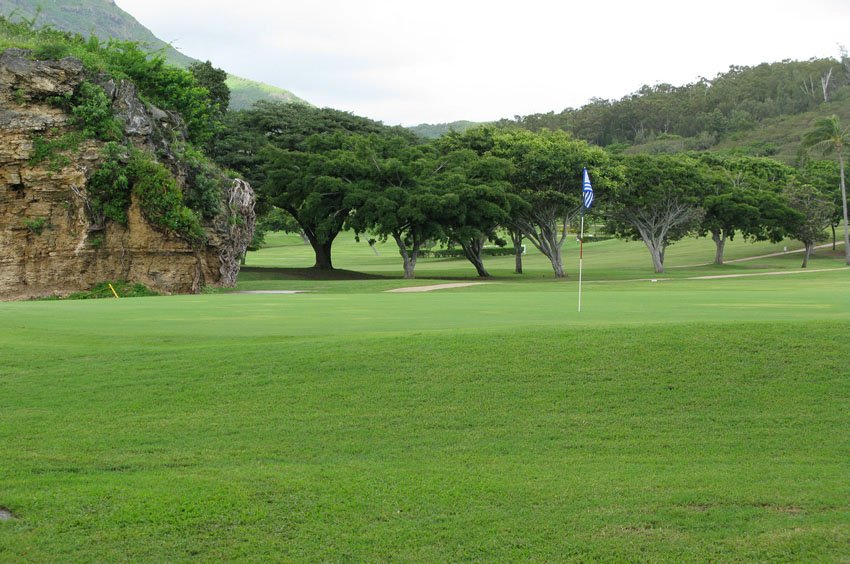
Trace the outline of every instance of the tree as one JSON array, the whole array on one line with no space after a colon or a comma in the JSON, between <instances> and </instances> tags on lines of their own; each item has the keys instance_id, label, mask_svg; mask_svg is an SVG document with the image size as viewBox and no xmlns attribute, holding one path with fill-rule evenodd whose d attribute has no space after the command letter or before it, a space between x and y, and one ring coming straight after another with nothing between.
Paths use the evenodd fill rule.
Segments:
<instances>
[{"instance_id":1,"label":"tree","mask_svg":"<svg viewBox=\"0 0 850 564\"><path fill-rule=\"evenodd\" d=\"M667 247L698 226L704 214L701 204L709 181L708 169L698 161L685 155L667 156L632 155L619 158L624 170L624 181L615 187L609 199L608 212L608 229L620 237L643 241L650 252L654 270L657 274L664 272L664 258Z\"/></svg>"},{"instance_id":2,"label":"tree","mask_svg":"<svg viewBox=\"0 0 850 564\"><path fill-rule=\"evenodd\" d=\"M354 158L350 148L352 134L337 132L324 135L318 134L308 137L300 145L300 150L288 150L270 146L263 150L263 159L265 163L265 183L261 189L271 204L291 214L296 220L312 246L315 256L314 268L321 270L333 270L331 250L333 242L344 227L351 209L350 194L363 182L358 171L359 165Z\"/></svg>"},{"instance_id":3,"label":"tree","mask_svg":"<svg viewBox=\"0 0 850 564\"><path fill-rule=\"evenodd\" d=\"M354 165L350 135L371 133L397 136L413 144L415 136L398 128L389 128L377 122L342 111L275 102L258 102L251 110L228 113L225 131L219 135L213 146L213 154L220 165L239 171L258 191L258 209L261 213L274 205L289 212L298 222L313 248L316 257L315 269L333 269L331 252L333 241L345 224L347 215L352 208L348 206L349 194L358 178L351 175L363 173Z\"/></svg>"},{"instance_id":4,"label":"tree","mask_svg":"<svg viewBox=\"0 0 850 564\"><path fill-rule=\"evenodd\" d=\"M838 159L840 171L840 183L841 199L844 227L845 263L850 266L850 228L848 228L848 207L845 183L844 148L850 141L850 126L843 128L838 117L834 115L828 118L823 118L816 121L813 129L803 136L803 147L827 154L835 153Z\"/></svg>"},{"instance_id":5,"label":"tree","mask_svg":"<svg viewBox=\"0 0 850 564\"><path fill-rule=\"evenodd\" d=\"M711 167L707 193L702 205L705 211L700 228L700 234L710 233L716 247L715 264L723 264L723 256L726 240L732 240L737 232L749 240L769 240L776 243L786 236L785 226L790 224L796 219L794 211L785 204L779 193L792 174L793 169L771 159L754 157L730 157L714 154L699 154L698 159Z\"/></svg>"},{"instance_id":6,"label":"tree","mask_svg":"<svg viewBox=\"0 0 850 564\"><path fill-rule=\"evenodd\" d=\"M829 224L834 210L833 204L828 197L811 185L792 182L786 188L784 193L789 205L801 214L799 220L791 226L790 231L791 236L803 243L805 247L805 251L801 268L806 268L809 259L814 247L815 242L823 236L823 232Z\"/></svg>"},{"instance_id":7,"label":"tree","mask_svg":"<svg viewBox=\"0 0 850 564\"><path fill-rule=\"evenodd\" d=\"M817 161L809 160L798 169L797 176L802 183L812 185L820 191L833 197L835 210L830 226L832 234L832 250L836 251L836 228L842 224L842 210L840 186L840 173L838 161Z\"/></svg>"},{"instance_id":8,"label":"tree","mask_svg":"<svg viewBox=\"0 0 850 564\"><path fill-rule=\"evenodd\" d=\"M447 214L442 220L444 233L447 240L459 244L465 256L476 269L479 276L484 277L490 276L483 264L482 251L487 240L498 241L497 228L508 221L511 210L521 206L522 202L509 194L509 186L505 180L510 169L510 161L487 155L481 156L468 149L454 151L441 155L442 162L440 171L433 181L441 194L455 198L456 203L446 210Z\"/></svg>"},{"instance_id":9,"label":"tree","mask_svg":"<svg viewBox=\"0 0 850 564\"><path fill-rule=\"evenodd\" d=\"M461 199L467 204L458 209L462 216L448 228L450 238L462 245L465 256L475 267L480 276L488 276L481 255L486 240L499 241L496 231L500 226L508 231L514 245L516 274L522 274L522 245L523 235L511 220L527 209L527 204L519 197L510 191L510 185L504 182L511 172L511 161L492 156L497 129L491 126L480 126L461 133L451 132L437 141L437 146L443 154L467 155L460 161L465 165L463 177L467 181L477 182L479 186L466 191L467 197ZM502 196L502 189L507 190Z\"/></svg>"},{"instance_id":10,"label":"tree","mask_svg":"<svg viewBox=\"0 0 850 564\"><path fill-rule=\"evenodd\" d=\"M352 211L348 215L349 225L358 233L371 232L385 240L392 238L396 243L403 260L404 278L414 279L416 265L421 249L427 241L444 238L443 220L457 204L458 197L443 192L435 179L444 164L432 147L412 145L401 137L371 135L356 137L353 152L362 167L360 174L363 182L359 190L352 192L349 200Z\"/></svg>"},{"instance_id":11,"label":"tree","mask_svg":"<svg viewBox=\"0 0 850 564\"><path fill-rule=\"evenodd\" d=\"M546 131L537 134L525 131L503 131L495 134L493 155L511 160L514 167L509 177L513 192L527 203L511 218L515 229L534 244L550 261L556 277L561 278L565 276L561 254L561 248L567 236L567 224L581 210L581 172L583 167L587 167L594 181L594 188L604 196L605 188L611 183L608 156L603 150L590 146L585 141L576 140L566 133Z\"/></svg>"},{"instance_id":12,"label":"tree","mask_svg":"<svg viewBox=\"0 0 850 564\"><path fill-rule=\"evenodd\" d=\"M209 60L204 62L194 62L188 68L198 85L207 89L211 100L217 108L219 113L222 115L227 111L230 101L230 90L226 83L227 76L227 72L221 69L213 67Z\"/></svg>"}]
</instances>

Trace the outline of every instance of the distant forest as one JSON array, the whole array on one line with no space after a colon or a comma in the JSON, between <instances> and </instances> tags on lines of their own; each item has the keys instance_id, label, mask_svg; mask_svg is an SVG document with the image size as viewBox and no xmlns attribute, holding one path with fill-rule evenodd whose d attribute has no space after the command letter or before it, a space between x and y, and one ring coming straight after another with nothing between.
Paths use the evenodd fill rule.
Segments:
<instances>
[{"instance_id":1,"label":"distant forest","mask_svg":"<svg viewBox=\"0 0 850 564\"><path fill-rule=\"evenodd\" d=\"M800 132L804 130L819 116L835 114L850 121L850 58L843 47L839 57L760 64L756 66L734 66L712 79L704 78L683 86L667 84L645 85L637 91L618 100L595 98L581 108L507 118L491 123L503 128L518 128L536 131L544 129L569 131L576 137L616 152L635 153L673 153L692 150L728 149L755 156L776 156L787 162L796 158ZM441 124L423 124L409 128L424 138L436 138L451 131L462 132L477 124L465 121Z\"/></svg>"},{"instance_id":2,"label":"distant forest","mask_svg":"<svg viewBox=\"0 0 850 564\"><path fill-rule=\"evenodd\" d=\"M560 112L541 113L501 120L495 124L504 127L518 127L535 131L545 129L569 131L577 137L614 150L643 145L678 137L688 140L675 146L676 150L707 150L732 134L754 130L772 118L780 118L809 112L831 102L845 102L850 106L850 58L843 47L839 59L828 58L761 64L753 67L735 66L711 79L704 78L684 86L665 84L644 86L634 93L617 100L595 99L578 109L568 108ZM777 152L778 148L766 145L751 147L750 153L768 156ZM646 152L675 152L666 150L662 142Z\"/></svg>"}]
</instances>

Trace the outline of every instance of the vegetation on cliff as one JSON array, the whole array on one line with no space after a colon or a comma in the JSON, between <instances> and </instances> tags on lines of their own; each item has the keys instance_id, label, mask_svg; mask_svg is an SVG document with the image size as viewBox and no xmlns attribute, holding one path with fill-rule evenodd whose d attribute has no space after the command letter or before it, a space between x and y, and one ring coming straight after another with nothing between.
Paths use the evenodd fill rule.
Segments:
<instances>
[{"instance_id":1,"label":"vegetation on cliff","mask_svg":"<svg viewBox=\"0 0 850 564\"><path fill-rule=\"evenodd\" d=\"M125 224L132 193L137 195L144 215L155 226L195 244L205 241L201 220L213 218L219 213L222 185L226 178L197 147L203 147L220 131L229 93L225 84L226 74L208 65L198 64L189 71L169 66L161 56L150 57L135 43L111 40L107 42L46 28L37 29L29 22L11 22L0 17L0 47L26 48L33 58L44 61L72 57L82 61L87 78L70 93L47 97L44 101L70 114L70 130L34 135L31 166L47 160L53 170L65 166L84 140L93 139L105 142L102 165L92 173L88 188L90 218L95 227L102 228L107 220ZM140 99L149 106L177 114L185 122L186 140L181 139L181 133L172 131L159 147L186 177L185 195L171 170L159 163L150 152L133 146L115 112L112 99L105 90L121 80L132 82ZM32 97L22 91L20 103Z\"/></svg>"}]
</instances>

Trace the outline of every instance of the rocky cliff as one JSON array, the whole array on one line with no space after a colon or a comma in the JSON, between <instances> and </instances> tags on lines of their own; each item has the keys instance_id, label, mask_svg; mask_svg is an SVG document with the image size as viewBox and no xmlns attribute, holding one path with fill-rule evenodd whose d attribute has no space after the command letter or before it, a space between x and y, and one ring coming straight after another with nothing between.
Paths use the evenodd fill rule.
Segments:
<instances>
[{"instance_id":1,"label":"rocky cliff","mask_svg":"<svg viewBox=\"0 0 850 564\"><path fill-rule=\"evenodd\" d=\"M180 117L140 101L132 83L90 75L79 60L35 61L24 51L9 49L0 56L0 299L16 299L68 293L90 287L99 282L118 279L142 283L163 293L197 292L204 286L227 286L235 284L240 259L252 237L255 219L253 190L244 181L229 179L218 171L218 214L203 220L204 242L192 241L153 224L141 209L138 195L131 195L125 222L105 221L93 215L89 182L104 159L104 142L86 138L54 159L34 159L35 139L57 139L75 127L73 116L55 104L56 97L72 94L86 80L95 81L111 100L113 113L124 129L124 143L156 158L169 169L184 192L192 176L173 149L184 135Z\"/></svg>"}]
</instances>

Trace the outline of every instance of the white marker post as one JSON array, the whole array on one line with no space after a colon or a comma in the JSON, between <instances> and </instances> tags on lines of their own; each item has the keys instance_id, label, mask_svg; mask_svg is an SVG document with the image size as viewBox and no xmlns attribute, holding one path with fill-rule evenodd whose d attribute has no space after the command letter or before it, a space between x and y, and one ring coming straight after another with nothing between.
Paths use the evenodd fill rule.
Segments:
<instances>
[{"instance_id":1,"label":"white marker post","mask_svg":"<svg viewBox=\"0 0 850 564\"><path fill-rule=\"evenodd\" d=\"M582 284L583 257L583 240L584 218L584 212L581 215L581 229L579 241L580 243L580 256L579 275L578 298L578 312L582 312L581 306Z\"/></svg>"},{"instance_id":2,"label":"white marker post","mask_svg":"<svg viewBox=\"0 0 850 564\"><path fill-rule=\"evenodd\" d=\"M582 285L583 263L583 247L584 225L584 216L586 211L591 207L594 198L593 191L586 167L582 172L581 224L580 237L579 236L580 248L579 281L578 300L578 312L582 312L581 305Z\"/></svg>"}]
</instances>

